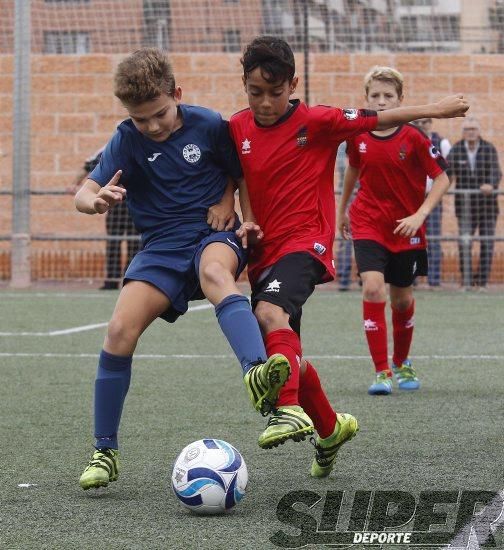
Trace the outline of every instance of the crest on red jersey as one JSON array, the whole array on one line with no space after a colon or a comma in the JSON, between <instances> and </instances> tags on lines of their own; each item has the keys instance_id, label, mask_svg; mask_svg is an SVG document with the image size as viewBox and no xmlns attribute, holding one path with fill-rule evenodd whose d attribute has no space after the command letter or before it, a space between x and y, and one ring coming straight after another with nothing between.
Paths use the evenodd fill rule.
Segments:
<instances>
[{"instance_id":1,"label":"crest on red jersey","mask_svg":"<svg viewBox=\"0 0 504 550\"><path fill-rule=\"evenodd\" d=\"M298 147L302 147L306 146L308 142L307 133L307 126L303 126L299 128L297 135L297 145Z\"/></svg>"},{"instance_id":2,"label":"crest on red jersey","mask_svg":"<svg viewBox=\"0 0 504 550\"><path fill-rule=\"evenodd\" d=\"M401 160L405 160L407 155L407 149L406 145L402 144L401 144L399 152L399 159Z\"/></svg>"}]
</instances>

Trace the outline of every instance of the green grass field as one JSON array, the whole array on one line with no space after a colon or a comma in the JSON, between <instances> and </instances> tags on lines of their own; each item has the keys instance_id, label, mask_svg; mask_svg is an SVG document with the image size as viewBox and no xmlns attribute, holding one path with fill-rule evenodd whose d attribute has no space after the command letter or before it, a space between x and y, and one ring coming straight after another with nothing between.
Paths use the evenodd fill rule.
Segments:
<instances>
[{"instance_id":1,"label":"green grass field","mask_svg":"<svg viewBox=\"0 0 504 550\"><path fill-rule=\"evenodd\" d=\"M303 320L304 353L313 360L337 410L354 413L361 425L360 435L341 451L336 470L328 480L314 480L308 476L313 447L307 443L289 443L275 450L260 450L256 441L265 421L251 409L242 383L240 368L221 334L212 309L193 310L173 326L157 320L144 335L137 350L131 387L125 406L120 434L122 465L120 479L105 490L83 492L77 482L92 450L92 395L97 356L103 341L104 328L58 333L76 327L105 323L110 317L117 293L81 292L16 292L4 290L0 295L0 549L267 549L276 547L269 539L278 531L297 536L299 530L278 520L276 510L281 497L293 491L313 491L325 498L327 491L343 491L350 497L357 491L400 490L416 495L425 490L479 490L497 492L503 489L504 349L503 320L504 294L417 292L416 334L411 354L424 386L415 394L394 393L387 398L366 395L373 372L361 326L361 303L359 293L316 292L305 309ZM242 452L250 472L246 497L233 512L219 517L195 517L184 510L172 494L169 480L174 459L187 443L205 437L222 438ZM320 520L324 498L308 512ZM502 523L495 534L497 548L504 548Z\"/></svg>"}]
</instances>

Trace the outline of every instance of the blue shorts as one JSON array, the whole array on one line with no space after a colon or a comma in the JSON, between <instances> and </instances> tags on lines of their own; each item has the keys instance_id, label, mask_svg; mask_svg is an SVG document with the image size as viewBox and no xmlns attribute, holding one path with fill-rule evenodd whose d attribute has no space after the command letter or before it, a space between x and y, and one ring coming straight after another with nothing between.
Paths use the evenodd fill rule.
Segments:
<instances>
[{"instance_id":1,"label":"blue shorts","mask_svg":"<svg viewBox=\"0 0 504 550\"><path fill-rule=\"evenodd\" d=\"M211 243L220 242L226 244L235 251L238 259L238 265L235 275L237 279L247 264L247 251L243 249L240 240L232 230L226 232L213 232L196 245L177 250L169 249L170 250L143 249L137 253L128 267L124 277L124 285L133 280L148 282L157 288L169 298L171 305L160 317L169 322L175 322L179 316L186 313L189 301L205 299L199 283L199 264L204 249Z\"/></svg>"}]
</instances>

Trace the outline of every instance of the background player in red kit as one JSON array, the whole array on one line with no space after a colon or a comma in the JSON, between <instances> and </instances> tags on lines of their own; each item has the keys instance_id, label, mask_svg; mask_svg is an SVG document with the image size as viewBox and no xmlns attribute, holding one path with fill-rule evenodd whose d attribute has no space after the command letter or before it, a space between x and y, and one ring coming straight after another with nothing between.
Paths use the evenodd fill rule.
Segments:
<instances>
[{"instance_id":1,"label":"background player in red kit","mask_svg":"<svg viewBox=\"0 0 504 550\"><path fill-rule=\"evenodd\" d=\"M252 303L264 336L267 350L274 350L287 356L291 365L292 375L280 392L277 407L259 441L261 447L270 448L289 439L302 440L316 428L318 436L315 442L316 454L311 473L315 478L329 475L340 446L354 436L358 429L356 418L348 414L335 414L323 390L316 371L310 363L302 358L300 335L301 308L317 284L335 278L332 251L335 229L335 207L333 185L336 152L339 144L349 137L377 128L383 129L422 117L448 117L461 115L469 108L462 96L453 96L431 106L403 108L377 114L373 111L334 108L325 106L309 107L298 100L289 100L298 83L292 50L286 42L276 37L263 36L255 39L246 47L242 60L244 84L250 108L235 114L230 121L230 130L238 151L249 193L252 212L243 212L244 223L238 233L242 238L258 229L253 217L264 233L264 237L254 246L249 259L249 276L252 288Z\"/></svg>"},{"instance_id":2,"label":"background player in red kit","mask_svg":"<svg viewBox=\"0 0 504 550\"><path fill-rule=\"evenodd\" d=\"M349 139L347 143L349 162L345 175L343 192L338 210L338 227L345 239L353 237L356 261L363 284L363 308L364 328L376 373L376 381L367 389L370 395L386 395L392 392L392 371L401 390L417 390L421 386L408 357L414 329L414 310L413 283L416 275L427 275L427 254L424 222L432 210L439 202L449 186L445 160L424 133L413 125L406 124L385 130L369 132ZM383 112L399 107L403 99L403 78L399 72L389 67L374 67L365 77L365 91L368 108ZM386 283L390 283L389 291L391 300L394 350L391 371L388 362L386 316ZM346 209L357 179L361 185L350 210L350 232ZM425 199L425 186L426 176L433 179L432 189Z\"/></svg>"}]
</instances>

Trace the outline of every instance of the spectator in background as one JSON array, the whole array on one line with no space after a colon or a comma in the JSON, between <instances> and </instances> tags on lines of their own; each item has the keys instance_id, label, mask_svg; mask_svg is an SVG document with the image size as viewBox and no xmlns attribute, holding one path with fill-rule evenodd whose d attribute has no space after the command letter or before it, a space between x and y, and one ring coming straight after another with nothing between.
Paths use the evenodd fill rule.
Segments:
<instances>
[{"instance_id":1,"label":"spectator in background","mask_svg":"<svg viewBox=\"0 0 504 550\"><path fill-rule=\"evenodd\" d=\"M455 197L455 211L458 221L460 238L459 245L460 268L463 286L472 286L486 287L491 269L494 249L494 238L497 218L499 209L496 191L502 176L497 151L493 144L481 138L480 122L474 117L467 117L462 124L462 139L455 144L448 155L450 181L455 181L455 186L458 193ZM479 270L472 274L472 237L478 229L480 240Z\"/></svg>"},{"instance_id":2,"label":"spectator in background","mask_svg":"<svg viewBox=\"0 0 504 550\"><path fill-rule=\"evenodd\" d=\"M351 282L351 277L353 253L353 246L351 240L345 240L340 237L338 241L336 263L336 272L340 291L345 291L349 290ZM336 166L338 178L338 194L341 195L343 185L344 175L347 163L346 154L346 142L343 142L338 148L336 160Z\"/></svg>"},{"instance_id":3,"label":"spectator in background","mask_svg":"<svg viewBox=\"0 0 504 550\"><path fill-rule=\"evenodd\" d=\"M132 221L125 201L120 203L114 208L109 210L106 215L106 229L107 235L115 238L106 240L106 278L99 290L114 290L119 288L120 281L126 269L135 255L140 250L140 241L127 239L127 262L123 269L121 249L122 240L116 238L124 235L126 237L137 235L136 229ZM75 177L70 191L74 194L90 173L100 161L104 147L102 147L86 160L81 170Z\"/></svg>"},{"instance_id":4,"label":"spectator in background","mask_svg":"<svg viewBox=\"0 0 504 550\"><path fill-rule=\"evenodd\" d=\"M427 253L428 257L428 283L431 288L438 288L441 283L442 248L440 239L442 226L442 200L436 205L426 220L426 233L428 241ZM445 159L447 158L451 148L449 140L441 137L438 133L432 131L432 118L424 118L414 122L425 133L432 143ZM428 194L432 187L433 180L427 176L426 193Z\"/></svg>"}]
</instances>

